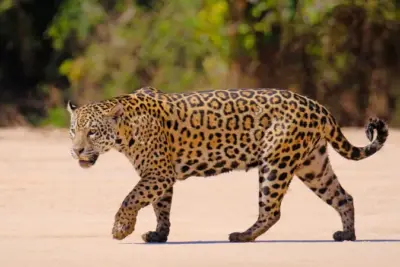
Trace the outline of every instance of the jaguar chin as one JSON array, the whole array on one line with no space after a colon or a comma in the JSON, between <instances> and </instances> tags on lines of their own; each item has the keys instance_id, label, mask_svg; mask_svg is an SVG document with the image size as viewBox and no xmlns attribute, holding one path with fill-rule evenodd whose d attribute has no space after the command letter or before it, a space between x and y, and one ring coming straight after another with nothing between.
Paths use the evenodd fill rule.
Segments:
<instances>
[{"instance_id":1,"label":"jaguar chin","mask_svg":"<svg viewBox=\"0 0 400 267\"><path fill-rule=\"evenodd\" d=\"M99 156L99 154L94 154L89 157L84 159L79 159L79 163L80 167L85 168L89 168L93 166L96 162Z\"/></svg>"}]
</instances>

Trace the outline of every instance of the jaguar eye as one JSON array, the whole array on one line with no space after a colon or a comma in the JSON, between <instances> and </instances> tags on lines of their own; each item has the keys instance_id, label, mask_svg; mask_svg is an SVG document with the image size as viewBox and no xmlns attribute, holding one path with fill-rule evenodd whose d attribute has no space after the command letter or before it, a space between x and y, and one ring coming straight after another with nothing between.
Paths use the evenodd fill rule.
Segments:
<instances>
[{"instance_id":1,"label":"jaguar eye","mask_svg":"<svg viewBox=\"0 0 400 267\"><path fill-rule=\"evenodd\" d=\"M88 136L90 137L94 137L96 134L97 133L96 130L91 129L91 130L88 131Z\"/></svg>"}]
</instances>

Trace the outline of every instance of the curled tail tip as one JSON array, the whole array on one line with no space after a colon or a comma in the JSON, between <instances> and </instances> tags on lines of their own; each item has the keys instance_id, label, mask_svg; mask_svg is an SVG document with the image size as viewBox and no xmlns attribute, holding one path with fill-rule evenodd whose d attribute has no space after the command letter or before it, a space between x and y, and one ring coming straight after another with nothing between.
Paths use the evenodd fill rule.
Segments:
<instances>
[{"instance_id":1,"label":"curled tail tip","mask_svg":"<svg viewBox=\"0 0 400 267\"><path fill-rule=\"evenodd\" d=\"M372 142L374 139L374 130L378 131L377 132L377 141L382 144L385 142L388 135L388 127L386 123L382 119L376 118L370 118L365 130L367 138Z\"/></svg>"},{"instance_id":2,"label":"curled tail tip","mask_svg":"<svg viewBox=\"0 0 400 267\"><path fill-rule=\"evenodd\" d=\"M372 127L368 124L366 128L366 135L369 141L372 142L374 138L374 131Z\"/></svg>"}]
</instances>

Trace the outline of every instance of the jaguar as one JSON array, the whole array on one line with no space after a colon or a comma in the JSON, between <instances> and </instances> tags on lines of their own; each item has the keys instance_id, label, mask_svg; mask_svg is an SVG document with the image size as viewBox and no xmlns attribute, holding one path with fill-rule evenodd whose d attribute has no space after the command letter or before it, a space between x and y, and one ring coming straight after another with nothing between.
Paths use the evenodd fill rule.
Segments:
<instances>
[{"instance_id":1,"label":"jaguar","mask_svg":"<svg viewBox=\"0 0 400 267\"><path fill-rule=\"evenodd\" d=\"M248 88L224 89L178 93L166 93L151 86L140 88L134 92L79 106L69 101L66 107L70 115L70 135L72 142L71 154L83 169L94 165L101 154L114 149L124 154L136 170L140 178L138 182L122 202L115 216L112 232L113 239L122 240L134 231L138 213L144 207L151 205L157 218L156 230L143 233L142 238L145 242L167 242L171 227L170 216L174 184L190 177L209 177L232 171L247 171L257 167L259 180L258 199L259 215L255 222L244 231L231 233L228 238L232 242L252 242L277 223L281 215L281 203L295 175L321 199L336 210L342 220L342 229L332 234L335 241L356 240L353 197L341 186L332 166L328 153L328 144L344 158L357 161L370 157L382 148L388 136L388 126L383 120L373 117L366 123L365 131L370 143L362 148L352 145L344 135L336 119L325 106L305 96L285 89L263 88Z\"/></svg>"}]
</instances>

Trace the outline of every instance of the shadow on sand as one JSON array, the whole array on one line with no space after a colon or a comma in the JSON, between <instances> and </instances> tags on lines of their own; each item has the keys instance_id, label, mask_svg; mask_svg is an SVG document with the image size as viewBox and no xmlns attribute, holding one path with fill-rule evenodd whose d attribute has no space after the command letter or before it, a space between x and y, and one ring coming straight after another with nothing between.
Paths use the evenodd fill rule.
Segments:
<instances>
[{"instance_id":1,"label":"shadow on sand","mask_svg":"<svg viewBox=\"0 0 400 267\"><path fill-rule=\"evenodd\" d=\"M167 245L165 246L172 245L196 245L219 244L243 244L241 243L233 243L226 240L202 240L200 241L170 241L166 243L123 243L122 244L148 245ZM247 243L245 244L264 243L299 243L303 244L308 243L343 243L341 242L337 242L333 240L258 240L253 242ZM366 242L375 243L400 243L400 239L362 239L351 242L362 243Z\"/></svg>"}]
</instances>

